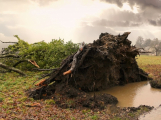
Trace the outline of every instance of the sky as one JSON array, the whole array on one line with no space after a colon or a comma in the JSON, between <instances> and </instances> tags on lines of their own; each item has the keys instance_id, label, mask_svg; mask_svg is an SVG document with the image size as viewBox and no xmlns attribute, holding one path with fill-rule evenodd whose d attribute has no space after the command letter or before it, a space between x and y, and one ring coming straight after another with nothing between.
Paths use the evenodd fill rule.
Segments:
<instances>
[{"instance_id":1,"label":"sky","mask_svg":"<svg viewBox=\"0 0 161 120\"><path fill-rule=\"evenodd\" d=\"M64 39L65 42L71 40L75 43L84 42L88 43L98 39L101 33L105 32L116 35L120 33L121 35L125 32L131 32L128 38L132 43L134 45L138 37L141 36L145 39L149 38L152 39L157 38L161 41L161 0L0 0L0 40L5 42L14 41L18 40L12 36L17 35L22 39L30 43L38 42L43 40L49 42L53 39ZM0 49L7 45L0 42Z\"/></svg>"}]
</instances>

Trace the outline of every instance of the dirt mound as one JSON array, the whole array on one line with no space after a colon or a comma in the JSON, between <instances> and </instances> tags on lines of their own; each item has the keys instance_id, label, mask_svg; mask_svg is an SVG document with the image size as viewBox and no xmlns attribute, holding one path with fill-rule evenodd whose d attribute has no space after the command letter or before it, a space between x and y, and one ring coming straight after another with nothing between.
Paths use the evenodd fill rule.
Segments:
<instances>
[{"instance_id":1,"label":"dirt mound","mask_svg":"<svg viewBox=\"0 0 161 120\"><path fill-rule=\"evenodd\" d=\"M157 88L161 89L161 80L160 79L158 80L151 80L150 83L151 87L156 88Z\"/></svg>"},{"instance_id":2,"label":"dirt mound","mask_svg":"<svg viewBox=\"0 0 161 120\"><path fill-rule=\"evenodd\" d=\"M139 68L135 59L135 56L139 54L139 50L135 46L131 46L131 42L127 38L130 33L127 32L122 35L117 35L115 36L108 33L102 33L97 40L92 43L85 45L82 51L77 56L77 61L74 69L71 74L63 75L64 72L69 70L72 64L74 55L69 56L62 62L61 67L52 72L51 76L48 78L43 80L40 87L35 89L29 92L29 96L30 96L36 99L44 98L43 94L46 94L45 98L58 94L62 95L67 98L77 98L78 94L86 95L85 92L94 91L103 89L108 88L115 85L122 85L130 82L134 82L148 80L148 74ZM114 97L107 95L100 96L106 104L112 103L109 101L113 101L113 103L117 103ZM91 103L91 99L86 102L85 106L89 106L88 101ZM99 103L100 101L95 100L95 103ZM94 98L97 99L97 97Z\"/></svg>"}]
</instances>

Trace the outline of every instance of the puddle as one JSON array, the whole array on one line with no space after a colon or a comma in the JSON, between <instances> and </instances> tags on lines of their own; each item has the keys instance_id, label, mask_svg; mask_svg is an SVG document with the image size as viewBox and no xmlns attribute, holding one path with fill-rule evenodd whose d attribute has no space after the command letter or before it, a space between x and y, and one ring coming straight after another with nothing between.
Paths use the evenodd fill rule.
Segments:
<instances>
[{"instance_id":1,"label":"puddle","mask_svg":"<svg viewBox=\"0 0 161 120\"><path fill-rule=\"evenodd\" d=\"M114 96L118 99L119 103L118 102L117 106L124 107L138 107L140 105L147 105L157 107L161 104L161 89L157 89L151 88L151 87L148 81L143 81L145 82L139 82L126 84L125 86L116 86L109 89L97 92L95 93L98 94L106 93L110 94Z\"/></svg>"}]
</instances>

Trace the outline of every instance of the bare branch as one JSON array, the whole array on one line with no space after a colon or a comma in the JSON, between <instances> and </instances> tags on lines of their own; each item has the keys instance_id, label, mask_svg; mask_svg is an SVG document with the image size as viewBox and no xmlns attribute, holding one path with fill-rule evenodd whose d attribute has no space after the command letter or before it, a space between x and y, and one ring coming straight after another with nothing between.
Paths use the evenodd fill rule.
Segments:
<instances>
[{"instance_id":1,"label":"bare branch","mask_svg":"<svg viewBox=\"0 0 161 120\"><path fill-rule=\"evenodd\" d=\"M56 70L59 68L51 69L43 69L33 68L33 70L43 71L47 71Z\"/></svg>"},{"instance_id":2,"label":"bare branch","mask_svg":"<svg viewBox=\"0 0 161 120\"><path fill-rule=\"evenodd\" d=\"M4 42L0 40L2 43L18 43L16 42Z\"/></svg>"},{"instance_id":3,"label":"bare branch","mask_svg":"<svg viewBox=\"0 0 161 120\"><path fill-rule=\"evenodd\" d=\"M8 54L10 55L6 55L0 56L0 58L4 58L9 57L19 58L19 56L12 54Z\"/></svg>"},{"instance_id":4,"label":"bare branch","mask_svg":"<svg viewBox=\"0 0 161 120\"><path fill-rule=\"evenodd\" d=\"M20 70L13 67L8 66L2 63L0 63L0 67L1 67L8 70L16 72L24 76L25 76L27 75Z\"/></svg>"},{"instance_id":5,"label":"bare branch","mask_svg":"<svg viewBox=\"0 0 161 120\"><path fill-rule=\"evenodd\" d=\"M31 60L21 60L19 61L12 66L15 67L19 64L23 62L29 62L33 64L35 66L39 68L39 67L36 63L35 61Z\"/></svg>"},{"instance_id":6,"label":"bare branch","mask_svg":"<svg viewBox=\"0 0 161 120\"><path fill-rule=\"evenodd\" d=\"M142 53L153 53L148 51L142 51L144 52L139 52Z\"/></svg>"}]
</instances>

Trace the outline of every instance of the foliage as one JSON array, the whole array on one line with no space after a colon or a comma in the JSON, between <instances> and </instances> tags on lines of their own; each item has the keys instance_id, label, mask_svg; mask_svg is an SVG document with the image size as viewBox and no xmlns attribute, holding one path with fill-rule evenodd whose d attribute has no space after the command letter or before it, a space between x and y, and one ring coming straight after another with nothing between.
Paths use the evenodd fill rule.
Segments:
<instances>
[{"instance_id":1,"label":"foliage","mask_svg":"<svg viewBox=\"0 0 161 120\"><path fill-rule=\"evenodd\" d=\"M68 41L66 44L62 39L55 40L57 39L53 39L51 42L47 43L43 41L32 44L30 44L19 38L18 35L13 36L15 37L19 40L18 41L17 43L13 45L9 45L3 52L6 54L14 54L20 56L20 58L7 58L3 59L3 62L8 65L13 66L13 63L20 61L18 60L29 59L36 61L40 68L54 68L59 66L61 61L67 57L68 56L74 53L78 50L78 44L74 44L72 41ZM33 65L28 63L29 64L24 63L18 66L18 67L22 69L29 69L33 68Z\"/></svg>"}]
</instances>

